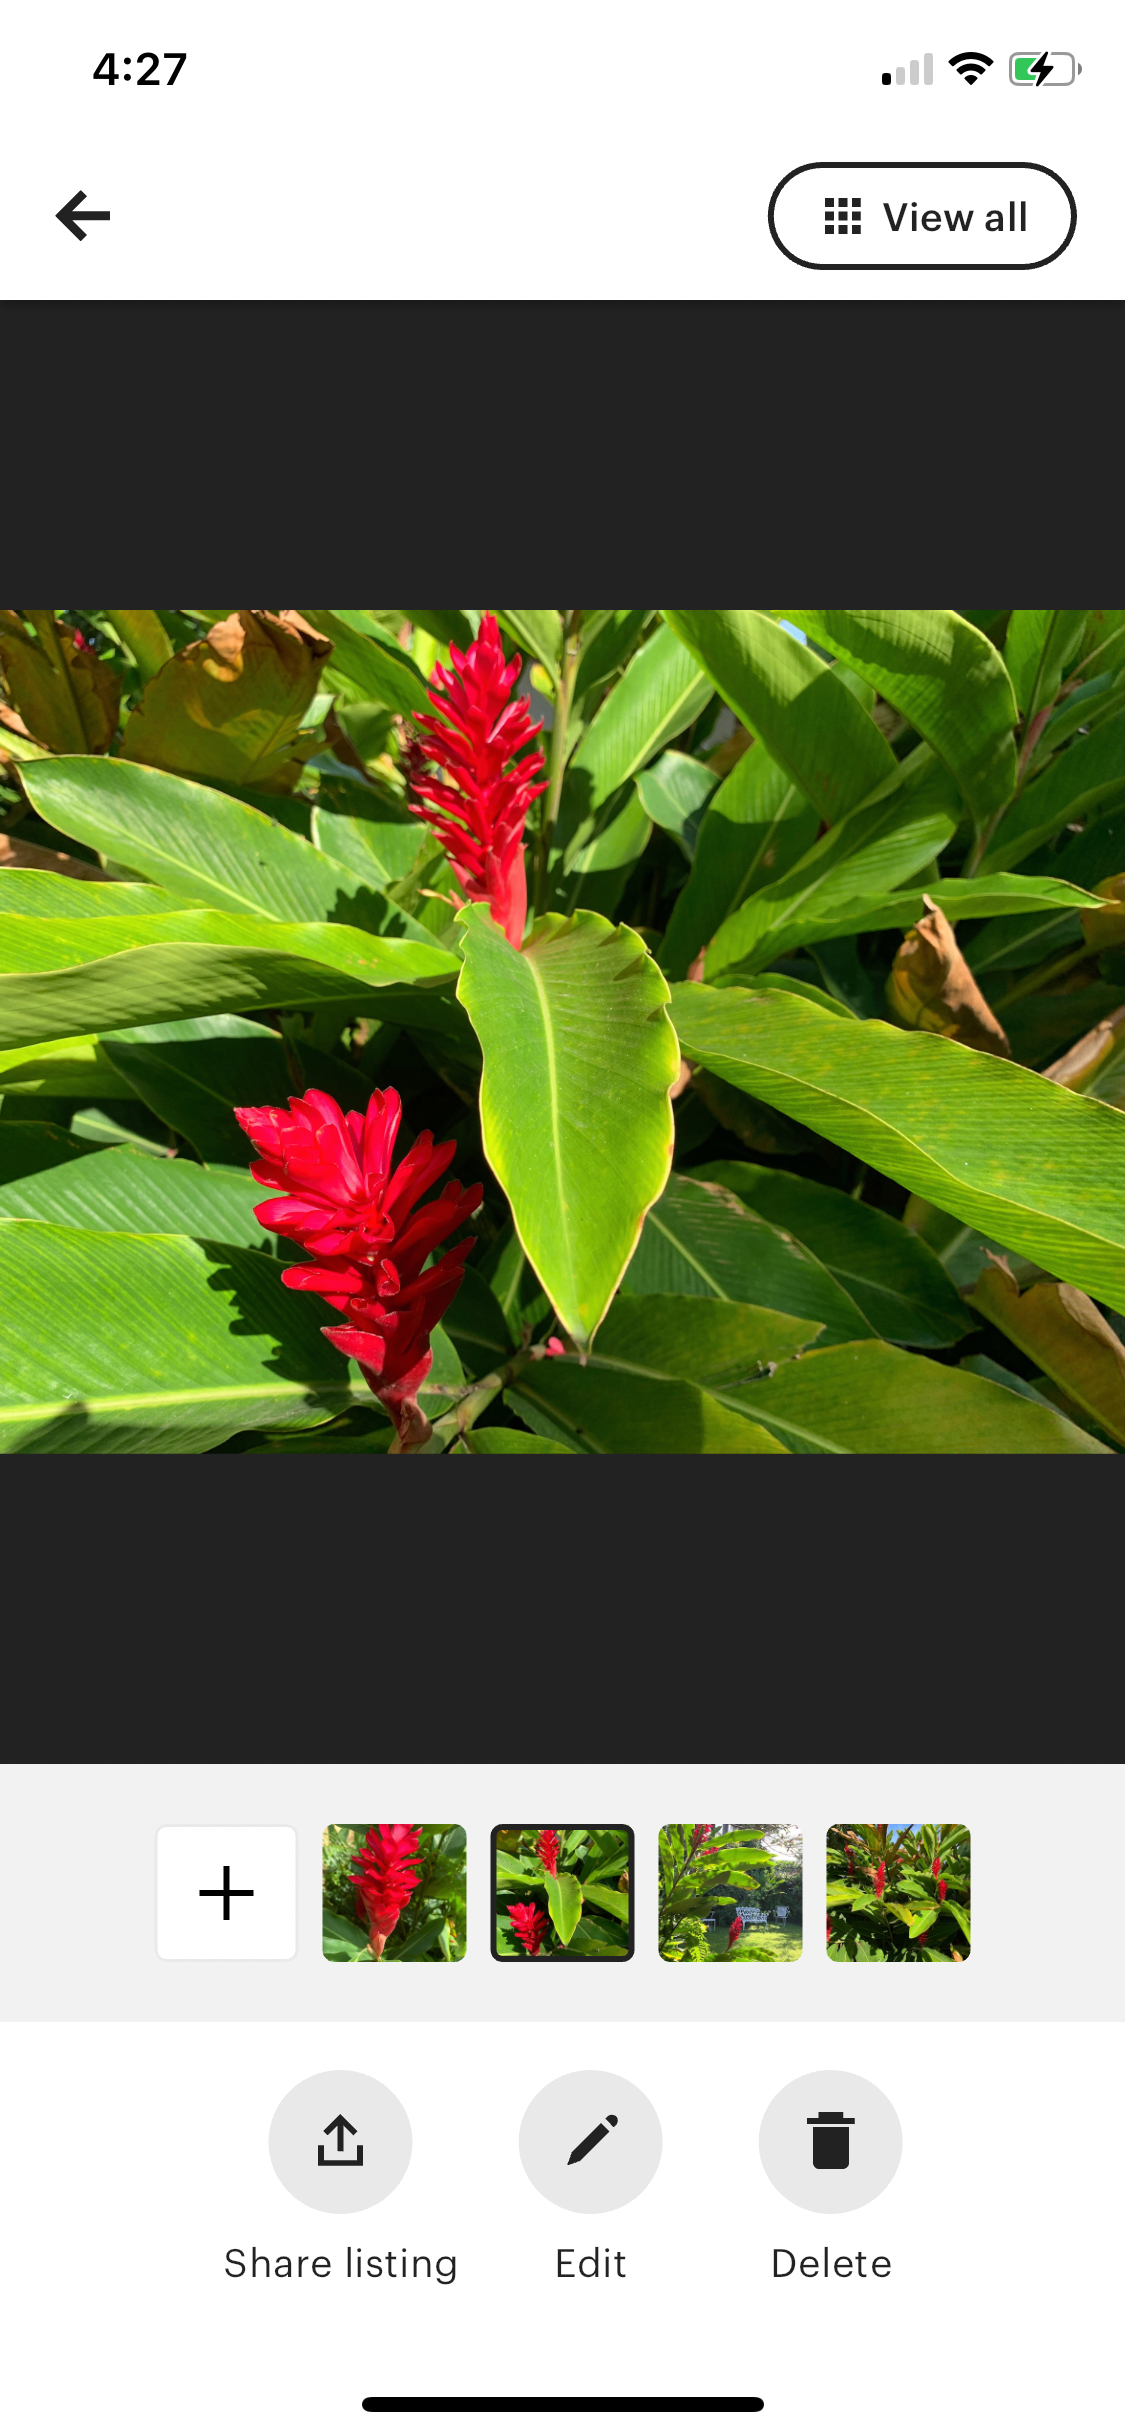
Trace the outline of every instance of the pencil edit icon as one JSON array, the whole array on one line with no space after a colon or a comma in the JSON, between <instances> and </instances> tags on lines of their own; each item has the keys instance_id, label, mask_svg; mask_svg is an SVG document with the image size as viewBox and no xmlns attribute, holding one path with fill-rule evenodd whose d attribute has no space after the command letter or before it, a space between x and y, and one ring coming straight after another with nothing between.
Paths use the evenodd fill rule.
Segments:
<instances>
[{"instance_id":1,"label":"pencil edit icon","mask_svg":"<svg viewBox=\"0 0 1125 2436\"><path fill-rule=\"evenodd\" d=\"M567 2160L568 2166L582 2161L603 2140L608 2137L610 2128L616 2128L619 2118L610 2112L571 2152Z\"/></svg>"}]
</instances>

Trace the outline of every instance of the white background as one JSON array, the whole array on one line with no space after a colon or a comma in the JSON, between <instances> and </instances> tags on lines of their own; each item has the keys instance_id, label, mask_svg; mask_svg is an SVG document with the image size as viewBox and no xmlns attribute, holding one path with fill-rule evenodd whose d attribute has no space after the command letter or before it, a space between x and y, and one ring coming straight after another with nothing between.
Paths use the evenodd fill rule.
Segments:
<instances>
[{"instance_id":1,"label":"white background","mask_svg":"<svg viewBox=\"0 0 1125 2436\"><path fill-rule=\"evenodd\" d=\"M765 2436L1099 2435L1117 2424L1122 2177L1119 1770L868 1766L832 1768L343 1768L10 1770L2 1789L4 2009L0 2038L1 2278L7 2328L0 2379L5 2423L26 2436L327 2436L364 2427L363 2394L763 2394ZM973 1832L975 1953L962 1967L829 1966L818 1927L825 1827L879 1812L967 1820ZM319 1830L326 1818L457 1817L469 1828L469 1955L453 1966L327 1966L319 1956ZM795 1966L668 1967L656 1956L655 1830L665 1817L798 1820L806 1833L805 1954ZM499 1966L487 1951L488 1831L497 1819L624 1820L637 1829L637 1956L622 1966ZM161 1823L243 1819L297 1828L299 1949L291 1963L160 1963L154 1947L155 1832ZM664 2127L663 2162L645 2194L610 2217L584 2218L551 2207L522 2175L517 2139L524 2108L550 2078L579 2069L619 2072L646 2091ZM406 2106L415 2141L408 2175L386 2203L346 2221L302 2207L275 2180L266 2147L274 2108L298 2079L338 2068L382 2079ZM859 2072L887 2094L904 2128L903 2163L886 2193L853 2214L805 2214L773 2191L757 2158L760 2117L787 2082L822 2068ZM344 2279L346 2244L457 2256L456 2283ZM772 2279L773 2248L809 2255L888 2255L889 2279ZM332 2258L328 2280L228 2279L227 2249ZM558 2281L557 2247L622 2249L625 2279ZM557 2436L672 2436L674 2422L550 2421ZM465 2422L464 2436L539 2436L540 2422ZM450 2423L400 2419L388 2436L449 2436Z\"/></svg>"},{"instance_id":2,"label":"white background","mask_svg":"<svg viewBox=\"0 0 1125 2436\"><path fill-rule=\"evenodd\" d=\"M85 0L57 0L51 9L9 10L3 29L6 169L2 292L10 297L365 298L1120 297L1123 279L1117 150L1125 24L1107 5L1035 14L987 0L962 21L945 6L845 6L830 0L777 10L754 0L522 0L338 0L328 12L235 0L206 14L174 0L130 0L91 14ZM950 274L802 271L785 260L767 233L768 198L789 169L816 160L1040 160L1061 173L1077 195L1078 234L1062 259L1039 271ZM1069 89L1024 91L1008 83L1008 54L1029 41L1075 52L1084 72ZM93 82L93 69L110 46L118 59L187 48L187 63L171 90ZM113 216L79 244L54 218L78 187ZM931 49L934 85L883 89L879 74ZM947 61L972 44L995 61L978 85L964 86Z\"/></svg>"}]
</instances>

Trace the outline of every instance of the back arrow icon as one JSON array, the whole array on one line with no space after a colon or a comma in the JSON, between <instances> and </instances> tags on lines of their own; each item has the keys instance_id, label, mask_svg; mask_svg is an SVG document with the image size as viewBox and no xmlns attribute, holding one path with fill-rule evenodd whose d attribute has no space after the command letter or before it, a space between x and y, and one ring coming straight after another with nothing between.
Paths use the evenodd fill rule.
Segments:
<instances>
[{"instance_id":1,"label":"back arrow icon","mask_svg":"<svg viewBox=\"0 0 1125 2436\"><path fill-rule=\"evenodd\" d=\"M111 215L108 211L93 211L81 212L76 208L86 200L84 190L79 189L72 197L56 214L57 219L80 241L85 241L86 231L78 222L94 220L109 220Z\"/></svg>"}]
</instances>

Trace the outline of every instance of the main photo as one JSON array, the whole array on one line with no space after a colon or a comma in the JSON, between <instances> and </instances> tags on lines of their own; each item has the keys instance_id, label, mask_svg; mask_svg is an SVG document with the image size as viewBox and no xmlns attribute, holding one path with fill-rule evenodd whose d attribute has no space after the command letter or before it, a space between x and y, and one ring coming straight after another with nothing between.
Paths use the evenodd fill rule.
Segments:
<instances>
[{"instance_id":1,"label":"main photo","mask_svg":"<svg viewBox=\"0 0 1125 2436\"><path fill-rule=\"evenodd\" d=\"M1125 1436L1125 610L25 610L0 616L0 1451L445 1454L1113 1453Z\"/></svg>"}]
</instances>

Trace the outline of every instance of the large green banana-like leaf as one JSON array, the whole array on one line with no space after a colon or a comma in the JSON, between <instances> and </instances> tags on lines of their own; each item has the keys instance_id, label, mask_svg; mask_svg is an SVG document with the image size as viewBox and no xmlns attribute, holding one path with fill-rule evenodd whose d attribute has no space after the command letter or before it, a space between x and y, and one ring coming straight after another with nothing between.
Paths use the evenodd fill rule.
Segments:
<instances>
[{"instance_id":1,"label":"large green banana-like leaf","mask_svg":"<svg viewBox=\"0 0 1125 2436\"><path fill-rule=\"evenodd\" d=\"M1070 821L1088 820L1117 806L1125 796L1125 714L1124 710L1087 736L1077 736L1008 808L979 864L982 872L1002 872L1023 861L1034 849L1052 840Z\"/></svg>"},{"instance_id":2,"label":"large green banana-like leaf","mask_svg":"<svg viewBox=\"0 0 1125 2436\"><path fill-rule=\"evenodd\" d=\"M892 1341L911 1346L947 1346L963 1338L973 1326L960 1297L930 1245L882 1211L851 1198L850 1194L796 1174L739 1161L720 1161L692 1171L692 1180L725 1188L774 1227L784 1230L821 1264L861 1314L866 1326L849 1330L852 1338L871 1329ZM663 1205L646 1220L647 1231ZM833 1342L827 1330L820 1343Z\"/></svg>"},{"instance_id":3,"label":"large green banana-like leaf","mask_svg":"<svg viewBox=\"0 0 1125 2436\"><path fill-rule=\"evenodd\" d=\"M1060 609L1013 609L1007 631L1003 656L1021 714L1029 720L1058 694L1064 667L1077 655L1084 633L1088 611Z\"/></svg>"},{"instance_id":4,"label":"large green banana-like leaf","mask_svg":"<svg viewBox=\"0 0 1125 2436\"><path fill-rule=\"evenodd\" d=\"M0 914L40 915L44 917L87 919L98 917L119 918L142 913L158 913L181 909L194 900L145 883L95 879L80 881L48 871L32 869L0 870Z\"/></svg>"},{"instance_id":5,"label":"large green banana-like leaf","mask_svg":"<svg viewBox=\"0 0 1125 2436\"><path fill-rule=\"evenodd\" d=\"M0 1124L0 1187L97 1153L89 1141L78 1139L71 1133L54 1124L36 1119L34 1109L29 1107L26 1122L22 1113L17 1121L6 1120Z\"/></svg>"},{"instance_id":6,"label":"large green banana-like leaf","mask_svg":"<svg viewBox=\"0 0 1125 2436\"><path fill-rule=\"evenodd\" d=\"M745 1206L720 1175L701 1178L695 1173L671 1176L661 1198L647 1215L637 1249L621 1284L624 1297L704 1297L767 1308L806 1326L806 1342L819 1331L822 1343L846 1343L869 1334L872 1326L850 1291L788 1227Z\"/></svg>"},{"instance_id":7,"label":"large green banana-like leaf","mask_svg":"<svg viewBox=\"0 0 1125 2436\"><path fill-rule=\"evenodd\" d=\"M348 1368L320 1333L324 1308L313 1298L283 1288L279 1263L259 1252L176 1237L104 1232L17 1220L0 1225L0 1293L6 1317L0 1343L0 1452L187 1452L204 1450L243 1429L310 1426L350 1399Z\"/></svg>"},{"instance_id":8,"label":"large green banana-like leaf","mask_svg":"<svg viewBox=\"0 0 1125 2436\"><path fill-rule=\"evenodd\" d=\"M110 1148L29 1174L0 1185L0 1220L30 1218L69 1228L141 1235L178 1235L269 1250L275 1239L263 1231L252 1213L265 1194L244 1167L202 1167L190 1158L155 1159L126 1148Z\"/></svg>"},{"instance_id":9,"label":"large green banana-like leaf","mask_svg":"<svg viewBox=\"0 0 1125 2436\"><path fill-rule=\"evenodd\" d=\"M619 789L697 718L714 689L690 651L664 626L660 625L631 661L624 674L604 700L571 761L566 780L559 842L572 852L585 841L599 812Z\"/></svg>"},{"instance_id":10,"label":"large green banana-like leaf","mask_svg":"<svg viewBox=\"0 0 1125 2436\"><path fill-rule=\"evenodd\" d=\"M665 610L662 615L707 672L720 695L822 817L832 823L898 774L898 765L879 729L855 696L815 654L761 610Z\"/></svg>"},{"instance_id":11,"label":"large green banana-like leaf","mask_svg":"<svg viewBox=\"0 0 1125 2436\"><path fill-rule=\"evenodd\" d=\"M421 672L406 652L368 610L303 610L300 614L333 644L332 657L320 665L319 678L325 689L353 700L376 702L409 717L432 710Z\"/></svg>"},{"instance_id":12,"label":"large green banana-like leaf","mask_svg":"<svg viewBox=\"0 0 1125 2436\"><path fill-rule=\"evenodd\" d=\"M845 610L790 610L784 614L866 680L909 721L945 763L979 822L1008 802L1016 783L1016 756L1013 731L1018 709L1006 667L987 637L952 610L849 611Z\"/></svg>"},{"instance_id":13,"label":"large green banana-like leaf","mask_svg":"<svg viewBox=\"0 0 1125 2436\"><path fill-rule=\"evenodd\" d=\"M318 921L333 918L380 932L389 926L423 935L373 888L358 887L353 873L265 814L198 782L109 758L73 756L37 766L29 775L28 790L37 811L57 828L189 900L235 914L264 913L283 921Z\"/></svg>"},{"instance_id":14,"label":"large green banana-like leaf","mask_svg":"<svg viewBox=\"0 0 1125 2436\"><path fill-rule=\"evenodd\" d=\"M461 1028L455 1005L436 988L457 971L457 960L432 943L380 938L336 923L285 924L202 909L164 915L82 920L0 915L0 1046L5 1048L196 1015L360 1000L371 991L390 992L379 1016L408 1013L411 1027L434 1028L456 1039Z\"/></svg>"},{"instance_id":15,"label":"large green banana-like leaf","mask_svg":"<svg viewBox=\"0 0 1125 2436\"><path fill-rule=\"evenodd\" d=\"M1002 913L974 936L970 956L973 973L1038 964L1071 943L1077 944L1081 936L1076 906L1059 907L1045 904L1033 915ZM1125 806L1094 818L1050 858L1048 868L1052 879L1064 879L1088 892L1125 867L1125 811ZM982 883L1005 881L1020 884L1027 875L1020 873L997 872L984 875Z\"/></svg>"},{"instance_id":16,"label":"large green banana-like leaf","mask_svg":"<svg viewBox=\"0 0 1125 2436\"><path fill-rule=\"evenodd\" d=\"M553 681L556 677L562 646L562 625L559 611L555 609L501 610L494 613L505 632L517 642L522 652L541 664Z\"/></svg>"},{"instance_id":17,"label":"large green banana-like leaf","mask_svg":"<svg viewBox=\"0 0 1125 2436\"><path fill-rule=\"evenodd\" d=\"M519 1240L568 1331L581 1349L589 1345L637 1242L645 1213L665 1187L674 1143L669 1091L678 1071L677 1043L666 1013L668 987L637 935L590 912L541 919L518 952L482 907L462 917L465 960L457 990L485 1053L480 1116L485 1154L510 1200Z\"/></svg>"},{"instance_id":18,"label":"large green banana-like leaf","mask_svg":"<svg viewBox=\"0 0 1125 2436\"><path fill-rule=\"evenodd\" d=\"M824 834L781 877L756 890L721 927L707 950L705 972L709 981L738 968L750 972L804 942L872 926L867 909L881 905L894 889L933 859L953 834L954 818L944 811L915 811L895 794L852 811Z\"/></svg>"},{"instance_id":19,"label":"large green banana-like leaf","mask_svg":"<svg viewBox=\"0 0 1125 2436\"><path fill-rule=\"evenodd\" d=\"M1098 1443L1062 1416L984 1380L871 1339L822 1351L781 1333L801 1325L765 1310L662 1296L614 1304L587 1369L564 1360L545 1361L522 1375L509 1400L528 1416L574 1433L576 1443L596 1446L614 1430L613 1451L647 1451L650 1441L641 1438L649 1396L656 1412L676 1379L723 1404L794 1453L897 1452L1101 1452Z\"/></svg>"},{"instance_id":20,"label":"large green banana-like leaf","mask_svg":"<svg viewBox=\"0 0 1125 2436\"><path fill-rule=\"evenodd\" d=\"M1064 1416L965 1369L948 1367L876 1340L822 1351L816 1348L757 1383L718 1391L736 1410L774 1434L794 1453L1095 1454L1109 1451Z\"/></svg>"},{"instance_id":21,"label":"large green banana-like leaf","mask_svg":"<svg viewBox=\"0 0 1125 2436\"><path fill-rule=\"evenodd\" d=\"M756 886L782 876L814 843L820 816L792 780L760 744L745 752L707 805L699 831L691 874L677 896L660 953L662 966L671 978L684 978L693 959Z\"/></svg>"},{"instance_id":22,"label":"large green banana-like leaf","mask_svg":"<svg viewBox=\"0 0 1125 2436\"><path fill-rule=\"evenodd\" d=\"M120 1077L120 1090L133 1093L207 1162L238 1163L251 1157L249 1146L234 1117L235 1106L279 1105L300 1088L315 1087L328 1093L345 1109L359 1108L369 1096L362 1075L343 1061L302 1045L299 1060L276 1031L238 1015L221 1014L137 1027L104 1036L101 1045L111 1077ZM114 1096L113 1080L103 1087Z\"/></svg>"},{"instance_id":23,"label":"large green banana-like leaf","mask_svg":"<svg viewBox=\"0 0 1125 2436\"><path fill-rule=\"evenodd\" d=\"M116 1072L100 1040L93 1034L0 1051L0 1096L15 1095L28 1099L72 1100L86 1104L101 1098L130 1099L136 1096L131 1085Z\"/></svg>"},{"instance_id":24,"label":"large green banana-like leaf","mask_svg":"<svg viewBox=\"0 0 1125 2436\"><path fill-rule=\"evenodd\" d=\"M849 1150L927 1201L1116 1308L1125 1307L1125 1115L1016 1066L932 1033L898 1031L879 1022L842 1023L807 1000L771 992L682 984L673 989L671 1012L686 1056Z\"/></svg>"}]
</instances>

